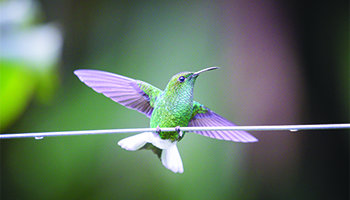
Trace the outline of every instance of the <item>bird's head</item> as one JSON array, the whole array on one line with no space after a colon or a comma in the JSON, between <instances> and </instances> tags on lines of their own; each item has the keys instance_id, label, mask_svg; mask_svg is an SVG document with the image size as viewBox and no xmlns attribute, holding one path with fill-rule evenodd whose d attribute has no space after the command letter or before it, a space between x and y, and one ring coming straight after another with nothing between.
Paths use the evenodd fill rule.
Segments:
<instances>
[{"instance_id":1,"label":"bird's head","mask_svg":"<svg viewBox=\"0 0 350 200\"><path fill-rule=\"evenodd\" d=\"M211 67L195 72L181 72L173 76L169 82L165 90L171 92L176 92L178 93L184 91L192 91L197 77L203 72L210 71L210 70L219 69L219 67Z\"/></svg>"}]
</instances>

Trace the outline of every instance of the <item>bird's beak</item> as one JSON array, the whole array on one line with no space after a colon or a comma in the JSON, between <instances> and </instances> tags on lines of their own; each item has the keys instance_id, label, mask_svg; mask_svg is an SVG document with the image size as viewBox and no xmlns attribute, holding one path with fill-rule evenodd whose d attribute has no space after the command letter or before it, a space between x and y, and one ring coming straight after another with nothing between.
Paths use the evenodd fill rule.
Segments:
<instances>
[{"instance_id":1,"label":"bird's beak","mask_svg":"<svg viewBox=\"0 0 350 200\"><path fill-rule=\"evenodd\" d=\"M219 69L219 67L215 66L216 67L211 67L203 69L194 73L193 76L197 77L197 76L203 72L209 71L212 70Z\"/></svg>"}]
</instances>

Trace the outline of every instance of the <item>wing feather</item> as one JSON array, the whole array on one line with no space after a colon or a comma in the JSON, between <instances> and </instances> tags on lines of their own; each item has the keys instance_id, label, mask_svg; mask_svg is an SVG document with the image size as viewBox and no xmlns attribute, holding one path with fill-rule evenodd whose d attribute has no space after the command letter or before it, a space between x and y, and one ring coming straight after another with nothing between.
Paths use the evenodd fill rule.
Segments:
<instances>
[{"instance_id":1,"label":"wing feather","mask_svg":"<svg viewBox=\"0 0 350 200\"><path fill-rule=\"evenodd\" d=\"M224 118L197 102L194 102L194 109L193 114L188 126L199 127L207 126L211 127L220 126L234 126L236 125ZM258 141L255 137L248 133L244 131L194 131L194 132L205 136L222 140L228 140L238 142L245 142L243 143L252 142L256 142Z\"/></svg>"},{"instance_id":2,"label":"wing feather","mask_svg":"<svg viewBox=\"0 0 350 200\"><path fill-rule=\"evenodd\" d=\"M136 110L139 112L144 114L148 117L150 117L153 111L153 106L158 95L163 92L159 89L145 82L133 79L119 75L107 72L96 70L89 70L82 69L74 71L80 80L97 92L101 93L124 106L128 108Z\"/></svg>"}]
</instances>

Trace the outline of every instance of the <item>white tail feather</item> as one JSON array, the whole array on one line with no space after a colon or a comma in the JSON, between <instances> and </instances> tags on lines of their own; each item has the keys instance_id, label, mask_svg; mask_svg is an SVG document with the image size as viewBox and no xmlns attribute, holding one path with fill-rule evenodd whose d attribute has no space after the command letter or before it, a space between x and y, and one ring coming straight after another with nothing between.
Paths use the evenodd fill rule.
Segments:
<instances>
[{"instance_id":1,"label":"white tail feather","mask_svg":"<svg viewBox=\"0 0 350 200\"><path fill-rule=\"evenodd\" d=\"M130 151L134 151L138 150L148 143L151 143L156 147L163 150L161 156L161 160L163 165L175 173L183 173L183 165L177 146L176 147L177 142L172 142L169 140L163 140L157 135L151 132L145 132L136 135L125 138L119 141L118 144L119 145L123 148Z\"/></svg>"},{"instance_id":2,"label":"white tail feather","mask_svg":"<svg viewBox=\"0 0 350 200\"><path fill-rule=\"evenodd\" d=\"M146 132L125 138L119 141L118 144L119 145L123 148L130 151L134 151L138 150L144 146L147 142L150 142L149 137L150 134L154 135L153 134L152 132Z\"/></svg>"},{"instance_id":3,"label":"white tail feather","mask_svg":"<svg viewBox=\"0 0 350 200\"><path fill-rule=\"evenodd\" d=\"M183 170L183 165L178 149L176 145L176 142L175 142L167 148L163 150L161 157L162 163L165 167L169 169L175 173L183 173L184 169Z\"/></svg>"}]
</instances>

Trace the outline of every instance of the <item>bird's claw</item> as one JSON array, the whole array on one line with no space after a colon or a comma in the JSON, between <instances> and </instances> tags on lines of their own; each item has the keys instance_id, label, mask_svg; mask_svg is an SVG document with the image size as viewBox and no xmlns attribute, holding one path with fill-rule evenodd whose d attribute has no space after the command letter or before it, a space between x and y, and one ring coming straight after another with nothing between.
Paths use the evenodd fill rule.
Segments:
<instances>
[{"instance_id":1,"label":"bird's claw","mask_svg":"<svg viewBox=\"0 0 350 200\"><path fill-rule=\"evenodd\" d=\"M159 135L161 132L161 130L159 126L157 126L156 129L156 133Z\"/></svg>"},{"instance_id":2,"label":"bird's claw","mask_svg":"<svg viewBox=\"0 0 350 200\"><path fill-rule=\"evenodd\" d=\"M180 127L181 126L176 126L175 129L176 132L179 133L181 132Z\"/></svg>"},{"instance_id":3,"label":"bird's claw","mask_svg":"<svg viewBox=\"0 0 350 200\"><path fill-rule=\"evenodd\" d=\"M176 133L178 133L179 140L181 140L183 138L184 134L184 132L180 130L181 127L180 126L176 126L175 129ZM161 131L161 129L158 125L156 128L156 134L160 135Z\"/></svg>"},{"instance_id":4,"label":"bird's claw","mask_svg":"<svg viewBox=\"0 0 350 200\"><path fill-rule=\"evenodd\" d=\"M183 137L183 133L180 129L180 126L176 126L175 129L175 130L179 135L180 139L181 138Z\"/></svg>"}]
</instances>

